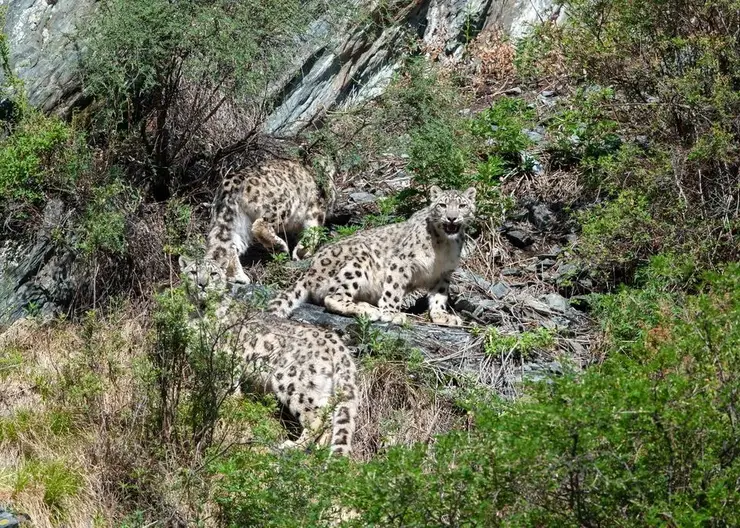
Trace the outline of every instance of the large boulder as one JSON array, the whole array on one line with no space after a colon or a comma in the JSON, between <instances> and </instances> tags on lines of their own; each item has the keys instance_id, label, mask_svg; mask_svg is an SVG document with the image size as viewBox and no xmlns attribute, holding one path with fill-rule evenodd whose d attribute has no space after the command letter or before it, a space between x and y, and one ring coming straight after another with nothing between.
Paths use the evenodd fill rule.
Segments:
<instances>
[{"instance_id":1,"label":"large boulder","mask_svg":"<svg viewBox=\"0 0 740 528\"><path fill-rule=\"evenodd\" d=\"M0 242L0 326L7 325L26 315L40 316L44 318L54 316L65 310L71 301L79 285L79 274L75 268L76 258L68 245L58 243L53 234L56 227L63 225L66 212L63 204L57 200L51 200L44 210L43 224L32 239L22 240L7 240Z\"/></svg>"}]
</instances>

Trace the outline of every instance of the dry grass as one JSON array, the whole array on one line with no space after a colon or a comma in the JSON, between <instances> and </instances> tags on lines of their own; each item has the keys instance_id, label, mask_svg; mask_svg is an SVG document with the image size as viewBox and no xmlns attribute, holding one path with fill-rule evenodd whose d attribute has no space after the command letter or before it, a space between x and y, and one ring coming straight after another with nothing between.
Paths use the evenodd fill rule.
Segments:
<instances>
[{"instance_id":1,"label":"dry grass","mask_svg":"<svg viewBox=\"0 0 740 528\"><path fill-rule=\"evenodd\" d=\"M133 375L136 351L142 351L147 331L138 319L128 318L125 323L95 330L92 334L76 325L57 322L42 326L31 320L18 321L0 337L0 358L13 355L21 360L13 370L5 371L1 392L4 405L2 416L4 433L0 435L0 501L30 515L36 527L87 526L111 518L116 507L109 480L116 475L110 465L116 453L126 451L126 436L119 437L122 414L137 408L142 396Z\"/></svg>"},{"instance_id":2,"label":"dry grass","mask_svg":"<svg viewBox=\"0 0 740 528\"><path fill-rule=\"evenodd\" d=\"M415 443L429 443L434 436L465 425L465 420L451 402L429 388L420 386L412 377L405 364L386 361L377 363L362 371L360 381L360 406L358 414L358 426L353 448L354 456L361 460L369 460L379 452L394 445L411 445Z\"/></svg>"}]
</instances>

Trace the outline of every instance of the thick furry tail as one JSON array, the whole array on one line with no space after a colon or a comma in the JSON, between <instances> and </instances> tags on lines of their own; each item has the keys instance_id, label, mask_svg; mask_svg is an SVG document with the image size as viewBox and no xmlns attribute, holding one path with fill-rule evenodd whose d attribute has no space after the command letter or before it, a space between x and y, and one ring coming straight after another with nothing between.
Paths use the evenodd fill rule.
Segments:
<instances>
[{"instance_id":1,"label":"thick furry tail","mask_svg":"<svg viewBox=\"0 0 740 528\"><path fill-rule=\"evenodd\" d=\"M352 443L355 431L358 408L358 393L356 367L348 349L341 344L341 353L334 356L334 391L337 401L332 418L331 452L342 455L349 455L352 450Z\"/></svg>"},{"instance_id":2,"label":"thick furry tail","mask_svg":"<svg viewBox=\"0 0 740 528\"><path fill-rule=\"evenodd\" d=\"M292 289L281 293L268 304L268 312L278 317L287 318L302 304L308 299L309 292L304 280L300 279Z\"/></svg>"},{"instance_id":3,"label":"thick furry tail","mask_svg":"<svg viewBox=\"0 0 740 528\"><path fill-rule=\"evenodd\" d=\"M224 269L228 266L230 257L229 253L238 210L238 201L245 184L244 174L238 173L229 173L225 176L214 203L210 229L207 238L207 249L206 258L216 262Z\"/></svg>"}]
</instances>

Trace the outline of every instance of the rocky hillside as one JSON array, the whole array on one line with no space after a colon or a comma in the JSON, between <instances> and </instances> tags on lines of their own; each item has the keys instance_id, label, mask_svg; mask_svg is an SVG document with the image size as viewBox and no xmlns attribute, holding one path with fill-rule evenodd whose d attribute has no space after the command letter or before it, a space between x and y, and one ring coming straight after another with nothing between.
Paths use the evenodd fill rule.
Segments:
<instances>
[{"instance_id":1,"label":"rocky hillside","mask_svg":"<svg viewBox=\"0 0 740 528\"><path fill-rule=\"evenodd\" d=\"M611 525L732 526L740 524L740 448L736 414L740 376L740 200L738 12L730 2L518 2L435 0L325 3L293 0L174 2L167 0L43 1L3 0L0 171L0 516L25 513L31 526L592 526ZM403 220L425 205L428 188L477 188L477 214L451 285L450 308L464 319L463 327L432 325L422 291L403 300L410 322L402 326L343 317L309 303L291 318L338 331L352 348L360 374L358 427L350 460L335 460L322 448L279 450L277 445L300 434L294 418L270 395L236 394L219 324L187 325L194 308L179 277L178 255L201 255L223 177L273 157L291 158L317 170L327 158L335 165L336 199L325 226L304 232L300 241L315 248L358 232ZM256 309L298 279L310 263L255 246L241 260L254 284L234 286L227 294Z\"/></svg>"}]
</instances>

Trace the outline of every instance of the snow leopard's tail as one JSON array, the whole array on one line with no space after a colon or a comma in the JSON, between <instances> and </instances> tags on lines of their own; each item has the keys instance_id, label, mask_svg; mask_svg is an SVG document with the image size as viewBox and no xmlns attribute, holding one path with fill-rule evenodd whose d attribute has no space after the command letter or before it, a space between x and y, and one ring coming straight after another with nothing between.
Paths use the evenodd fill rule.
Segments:
<instances>
[{"instance_id":1,"label":"snow leopard's tail","mask_svg":"<svg viewBox=\"0 0 740 528\"><path fill-rule=\"evenodd\" d=\"M302 304L308 299L309 293L306 283L305 278L301 278L292 289L282 292L268 304L268 312L278 317L287 318Z\"/></svg>"},{"instance_id":2,"label":"snow leopard's tail","mask_svg":"<svg viewBox=\"0 0 740 528\"><path fill-rule=\"evenodd\" d=\"M237 171L233 173L227 173L224 178L218 194L214 202L211 225L207 239L207 245L206 258L213 261L223 269L228 267L231 256L233 234L238 211L239 197L243 191L246 179L246 171Z\"/></svg>"},{"instance_id":3,"label":"snow leopard's tail","mask_svg":"<svg viewBox=\"0 0 740 528\"><path fill-rule=\"evenodd\" d=\"M352 443L356 426L356 418L358 410L358 398L359 392L357 384L356 367L349 350L346 346L340 343L338 352L334 356L333 360L334 376L334 394L337 401L333 413L332 420L331 453L343 455L349 455L352 450Z\"/></svg>"}]
</instances>

